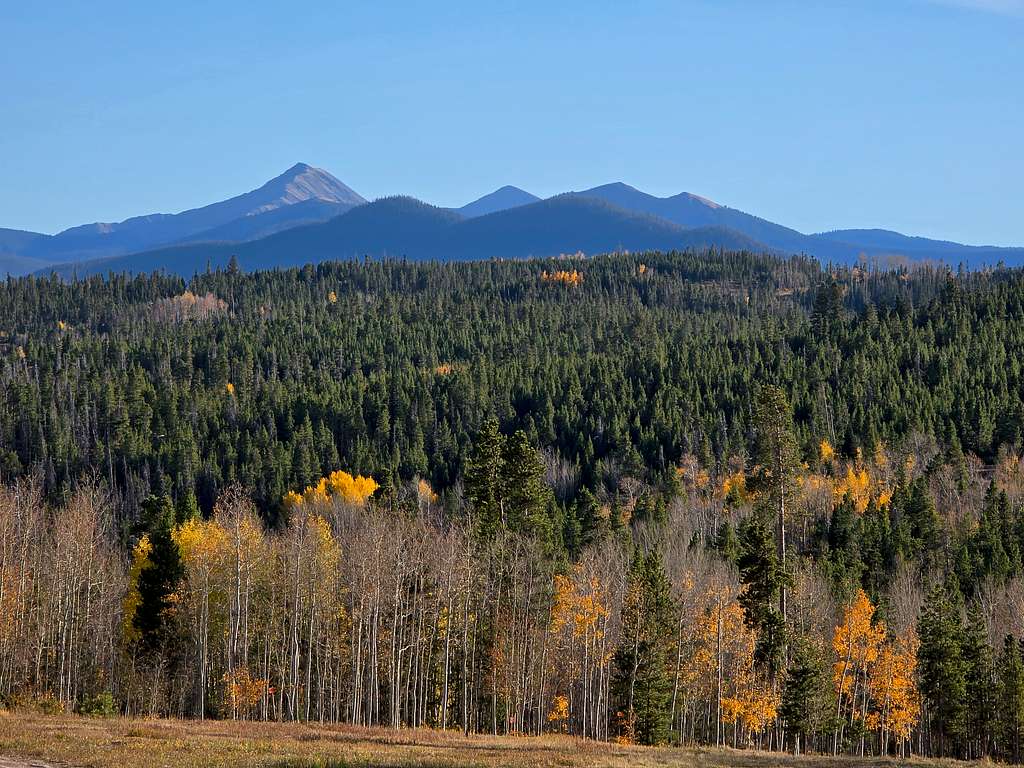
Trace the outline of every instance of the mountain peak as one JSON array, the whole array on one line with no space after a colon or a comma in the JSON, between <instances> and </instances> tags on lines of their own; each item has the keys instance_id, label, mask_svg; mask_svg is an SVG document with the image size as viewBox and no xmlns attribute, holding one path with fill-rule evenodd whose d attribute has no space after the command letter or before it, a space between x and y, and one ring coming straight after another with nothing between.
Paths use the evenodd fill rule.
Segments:
<instances>
[{"instance_id":1,"label":"mountain peak","mask_svg":"<svg viewBox=\"0 0 1024 768\"><path fill-rule=\"evenodd\" d=\"M588 191L602 190L613 191L641 192L638 189L621 181L616 181L595 187Z\"/></svg>"},{"instance_id":2,"label":"mountain peak","mask_svg":"<svg viewBox=\"0 0 1024 768\"><path fill-rule=\"evenodd\" d=\"M261 197L260 204L251 213L257 213L284 205L288 205L312 199L328 202L350 205L357 205L365 203L365 199L327 171L301 162L294 165L286 171L268 182L252 194Z\"/></svg>"},{"instance_id":3,"label":"mountain peak","mask_svg":"<svg viewBox=\"0 0 1024 768\"><path fill-rule=\"evenodd\" d=\"M537 202L540 198L515 186L506 185L456 210L462 215L468 218L472 218Z\"/></svg>"}]
</instances>

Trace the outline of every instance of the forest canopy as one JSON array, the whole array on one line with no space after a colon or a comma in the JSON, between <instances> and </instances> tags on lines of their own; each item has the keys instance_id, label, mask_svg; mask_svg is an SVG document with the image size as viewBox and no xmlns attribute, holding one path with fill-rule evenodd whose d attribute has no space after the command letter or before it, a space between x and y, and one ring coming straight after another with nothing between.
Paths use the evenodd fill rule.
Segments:
<instances>
[{"instance_id":1,"label":"forest canopy","mask_svg":"<svg viewBox=\"0 0 1024 768\"><path fill-rule=\"evenodd\" d=\"M0 513L0 695L7 704L186 716L336 721L509 733L566 732L590 738L865 754L919 754L1019 759L1024 728L1024 459L1024 381L1024 272L954 272L936 266L824 268L813 260L713 250L453 264L363 260L247 274L233 268L181 279L164 275L79 280L27 277L0 283Z\"/></svg>"}]
</instances>

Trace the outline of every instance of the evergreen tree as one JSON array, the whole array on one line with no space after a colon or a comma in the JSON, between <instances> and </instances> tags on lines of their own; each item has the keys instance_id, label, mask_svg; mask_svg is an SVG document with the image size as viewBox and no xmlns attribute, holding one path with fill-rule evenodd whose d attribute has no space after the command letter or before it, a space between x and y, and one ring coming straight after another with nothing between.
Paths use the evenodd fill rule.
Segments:
<instances>
[{"instance_id":1,"label":"evergreen tree","mask_svg":"<svg viewBox=\"0 0 1024 768\"><path fill-rule=\"evenodd\" d=\"M178 548L172 537L175 520L175 511L169 497L150 497L144 506L143 514L151 547L148 566L141 570L138 581L138 590L140 601L133 618L135 629L139 632L141 648L146 652L155 652L162 649L171 635L173 603L171 599L185 573Z\"/></svg>"},{"instance_id":2,"label":"evergreen tree","mask_svg":"<svg viewBox=\"0 0 1024 768\"><path fill-rule=\"evenodd\" d=\"M799 464L799 453L794 432L791 407L785 392L778 386L764 385L758 394L755 416L757 437L756 441L759 470L755 477L755 484L761 491L761 501L766 511L774 515L778 566L784 575L787 571L787 545L786 538L787 504L791 505L794 492L794 473ZM780 615L784 623L787 614L786 583L784 577L779 583L778 594Z\"/></svg>"},{"instance_id":3,"label":"evergreen tree","mask_svg":"<svg viewBox=\"0 0 1024 768\"><path fill-rule=\"evenodd\" d=\"M811 315L811 321L816 334L822 338L828 338L838 329L842 320L843 310L843 302L842 287L832 278L827 282L821 284L816 292Z\"/></svg>"},{"instance_id":4,"label":"evergreen tree","mask_svg":"<svg viewBox=\"0 0 1024 768\"><path fill-rule=\"evenodd\" d=\"M955 582L935 587L929 594L918 622L919 647L918 660L921 693L927 702L933 740L933 753L939 755L956 755L958 751L962 754L966 723L967 687L967 667L962 654L963 648L962 598Z\"/></svg>"},{"instance_id":5,"label":"evergreen tree","mask_svg":"<svg viewBox=\"0 0 1024 768\"><path fill-rule=\"evenodd\" d=\"M730 520L725 520L719 527L712 542L712 546L727 563L736 563L740 555L740 548L735 529Z\"/></svg>"},{"instance_id":6,"label":"evergreen tree","mask_svg":"<svg viewBox=\"0 0 1024 768\"><path fill-rule=\"evenodd\" d=\"M607 535L609 521L602 516L600 504L591 491L584 487L580 492L575 505L575 515L579 522L580 532L580 541L583 546L589 546L601 540Z\"/></svg>"},{"instance_id":7,"label":"evergreen tree","mask_svg":"<svg viewBox=\"0 0 1024 768\"><path fill-rule=\"evenodd\" d=\"M812 645L805 641L797 644L787 672L781 700L780 715L784 724L786 734L790 737L794 755L808 750L808 745L815 728L820 725L825 709L823 693L826 689L823 664L819 655Z\"/></svg>"},{"instance_id":8,"label":"evergreen tree","mask_svg":"<svg viewBox=\"0 0 1024 768\"><path fill-rule=\"evenodd\" d=\"M754 514L741 523L739 534L739 556L737 561L742 587L739 600L744 610L744 618L747 625L757 633L755 659L773 674L779 670L785 639L785 623L779 609L778 599L785 577L779 566L776 549L769 525L761 514Z\"/></svg>"},{"instance_id":9,"label":"evergreen tree","mask_svg":"<svg viewBox=\"0 0 1024 768\"><path fill-rule=\"evenodd\" d=\"M1020 643L1011 635L1007 635L1004 640L1002 651L999 658L998 705L999 736L1001 740L1003 756L1015 763L1020 763L1022 756L1021 744L1024 733L1024 662L1022 662Z\"/></svg>"},{"instance_id":10,"label":"evergreen tree","mask_svg":"<svg viewBox=\"0 0 1024 768\"><path fill-rule=\"evenodd\" d=\"M190 520L201 518L201 514L196 496L194 492L190 491L179 497L175 504L175 521L178 526Z\"/></svg>"},{"instance_id":11,"label":"evergreen tree","mask_svg":"<svg viewBox=\"0 0 1024 768\"><path fill-rule=\"evenodd\" d=\"M506 523L511 529L531 535L548 545L553 542L552 508L553 500L551 492L545 481L545 467L537 449L530 441L525 431L519 430L505 440L500 465L500 481L498 489Z\"/></svg>"},{"instance_id":12,"label":"evergreen tree","mask_svg":"<svg viewBox=\"0 0 1024 768\"><path fill-rule=\"evenodd\" d=\"M614 669L612 683L613 694L620 712L619 725L624 734L643 744L661 744L667 739L672 680L669 662L676 611L671 595L671 588L659 554L653 551L647 555L637 552L631 564L621 616L622 628L620 643L613 656Z\"/></svg>"},{"instance_id":13,"label":"evergreen tree","mask_svg":"<svg viewBox=\"0 0 1024 768\"><path fill-rule=\"evenodd\" d=\"M927 571L932 565L941 545L941 524L933 501L928 490L926 477L921 476L907 486L899 489L893 500L894 505L900 512L906 522L914 555L921 561L922 570Z\"/></svg>"},{"instance_id":14,"label":"evergreen tree","mask_svg":"<svg viewBox=\"0 0 1024 768\"><path fill-rule=\"evenodd\" d=\"M473 443L472 450L466 466L464 482L467 498L472 506L476 530L482 540L490 540L507 521L502 499L502 481L504 470L504 456L505 440L500 432L497 420L492 418L484 422Z\"/></svg>"},{"instance_id":15,"label":"evergreen tree","mask_svg":"<svg viewBox=\"0 0 1024 768\"><path fill-rule=\"evenodd\" d=\"M966 733L969 740L968 759L977 759L990 753L992 720L994 714L993 685L993 666L991 649L984 620L977 605L972 605L968 612L963 639L963 656L966 680Z\"/></svg>"}]
</instances>

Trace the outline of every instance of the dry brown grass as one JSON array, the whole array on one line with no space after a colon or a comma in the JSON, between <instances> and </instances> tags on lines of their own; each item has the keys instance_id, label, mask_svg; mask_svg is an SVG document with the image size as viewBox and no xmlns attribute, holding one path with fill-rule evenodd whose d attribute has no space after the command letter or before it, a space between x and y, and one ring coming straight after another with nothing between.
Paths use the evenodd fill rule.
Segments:
<instances>
[{"instance_id":1,"label":"dry brown grass","mask_svg":"<svg viewBox=\"0 0 1024 768\"><path fill-rule=\"evenodd\" d=\"M99 719L0 712L0 757L29 758L52 764L93 768L227 768L261 766L272 768L338 768L342 766L427 767L497 766L571 768L654 768L658 766L698 766L702 768L779 768L796 764L804 768L864 768L875 765L895 767L895 760L809 757L797 759L784 755L746 751L628 747L576 740L565 736L521 737L464 736L459 733L407 729L398 731L354 727L266 723L204 722L157 719ZM941 764L935 761L911 761L934 768Z\"/></svg>"}]
</instances>

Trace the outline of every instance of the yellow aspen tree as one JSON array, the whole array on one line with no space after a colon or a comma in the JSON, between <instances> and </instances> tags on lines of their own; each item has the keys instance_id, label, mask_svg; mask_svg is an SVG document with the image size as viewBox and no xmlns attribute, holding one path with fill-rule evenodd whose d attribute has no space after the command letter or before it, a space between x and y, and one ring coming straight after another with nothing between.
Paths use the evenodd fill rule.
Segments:
<instances>
[{"instance_id":1,"label":"yellow aspen tree","mask_svg":"<svg viewBox=\"0 0 1024 768\"><path fill-rule=\"evenodd\" d=\"M837 753L842 728L844 706L849 716L844 719L852 724L856 718L866 719L870 680L868 674L870 667L876 660L885 635L884 623L873 623L875 607L861 588L844 612L842 622L834 629L832 646L835 654L834 671L834 683L837 696L837 724L834 735L833 750Z\"/></svg>"},{"instance_id":2,"label":"yellow aspen tree","mask_svg":"<svg viewBox=\"0 0 1024 768\"><path fill-rule=\"evenodd\" d=\"M134 618L141 601L138 585L140 575L143 569L150 565L149 557L152 547L147 534L143 535L133 548L128 574L128 585L127 592L122 605L122 638L127 645L140 640L140 634L134 623Z\"/></svg>"},{"instance_id":3,"label":"yellow aspen tree","mask_svg":"<svg viewBox=\"0 0 1024 768\"><path fill-rule=\"evenodd\" d=\"M228 536L216 520L205 521L197 518L192 518L174 529L171 536L179 550L185 569L186 577L181 589L182 602L190 608L193 639L196 645L197 659L197 709L200 720L205 717L207 688L209 679L211 626L214 611L221 607L226 597L220 587L222 580L220 572L226 568L228 553Z\"/></svg>"},{"instance_id":4,"label":"yellow aspen tree","mask_svg":"<svg viewBox=\"0 0 1024 768\"><path fill-rule=\"evenodd\" d=\"M879 733L880 743L884 752L891 737L895 739L899 756L904 756L907 740L920 718L921 700L915 681L918 649L919 643L915 630L911 625L903 635L893 637L883 644L877 659L870 671L873 710L868 717L867 725Z\"/></svg>"}]
</instances>

